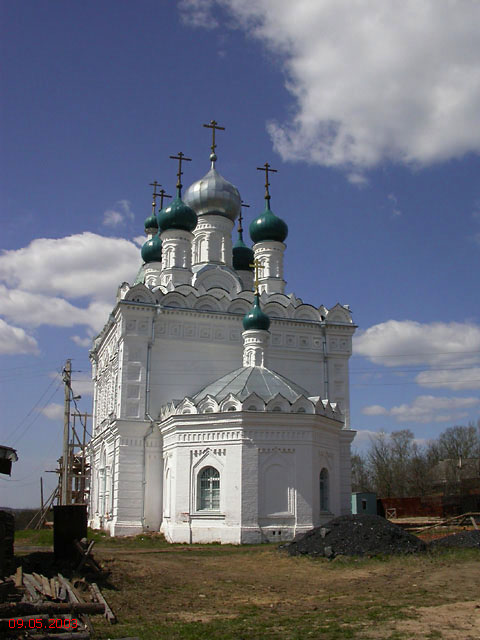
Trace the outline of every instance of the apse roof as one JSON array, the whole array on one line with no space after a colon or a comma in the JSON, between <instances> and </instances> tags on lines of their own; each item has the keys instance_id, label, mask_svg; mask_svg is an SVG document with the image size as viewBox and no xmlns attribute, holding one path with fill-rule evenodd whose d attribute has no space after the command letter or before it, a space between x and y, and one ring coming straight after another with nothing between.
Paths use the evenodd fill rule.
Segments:
<instances>
[{"instance_id":1,"label":"apse roof","mask_svg":"<svg viewBox=\"0 0 480 640\"><path fill-rule=\"evenodd\" d=\"M267 402L279 393L289 402L293 402L301 395L308 397L309 392L281 375L265 367L252 366L248 367L242 367L222 377L216 381L208 385L193 397L194 403L209 395L215 397L217 401L221 401L230 394L234 394L241 402L252 393L255 393Z\"/></svg>"}]
</instances>

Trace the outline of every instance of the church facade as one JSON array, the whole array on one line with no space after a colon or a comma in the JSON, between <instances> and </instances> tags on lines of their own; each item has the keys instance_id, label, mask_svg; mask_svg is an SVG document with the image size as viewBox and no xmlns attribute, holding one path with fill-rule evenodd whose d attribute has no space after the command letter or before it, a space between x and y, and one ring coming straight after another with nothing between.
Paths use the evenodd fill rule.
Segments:
<instances>
[{"instance_id":1,"label":"church facade","mask_svg":"<svg viewBox=\"0 0 480 640\"><path fill-rule=\"evenodd\" d=\"M355 327L348 307L336 304L330 308L308 304L285 290L283 263L288 226L271 211L267 164L265 209L250 225L253 250L244 243L241 225L241 201L239 191L218 173L213 142L210 171L182 194L180 153L177 196L156 215L156 190L152 215L144 222L148 238L142 249L142 265L134 284L123 283L119 288L115 306L104 329L95 340L91 354L94 385L93 435L90 445L91 476L89 526L106 530L112 535L133 535L147 530L163 532L169 541L240 543L287 540L338 515L351 512L350 445L355 433L349 425L349 385L348 364ZM233 225L240 219L238 238L232 245Z\"/></svg>"}]
</instances>

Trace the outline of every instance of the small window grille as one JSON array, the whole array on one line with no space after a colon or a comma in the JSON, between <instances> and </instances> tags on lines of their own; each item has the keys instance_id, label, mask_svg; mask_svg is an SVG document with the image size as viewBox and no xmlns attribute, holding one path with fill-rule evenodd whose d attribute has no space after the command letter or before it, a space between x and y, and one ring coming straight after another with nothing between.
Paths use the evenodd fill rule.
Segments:
<instances>
[{"instance_id":1,"label":"small window grille","mask_svg":"<svg viewBox=\"0 0 480 640\"><path fill-rule=\"evenodd\" d=\"M199 475L199 510L220 510L220 475L217 469L210 466L203 469Z\"/></svg>"}]
</instances>

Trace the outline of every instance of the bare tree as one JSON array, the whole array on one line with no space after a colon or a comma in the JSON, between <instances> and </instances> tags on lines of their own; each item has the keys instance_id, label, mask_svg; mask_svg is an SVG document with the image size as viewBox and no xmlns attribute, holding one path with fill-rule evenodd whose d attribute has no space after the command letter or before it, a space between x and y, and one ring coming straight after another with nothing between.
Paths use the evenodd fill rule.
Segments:
<instances>
[{"instance_id":1,"label":"bare tree","mask_svg":"<svg viewBox=\"0 0 480 640\"><path fill-rule=\"evenodd\" d=\"M480 457L480 440L478 428L471 424L467 426L454 426L446 429L439 437L437 441L438 447L438 453L441 459L447 459L456 460L476 457Z\"/></svg>"},{"instance_id":2,"label":"bare tree","mask_svg":"<svg viewBox=\"0 0 480 640\"><path fill-rule=\"evenodd\" d=\"M434 485L434 477L441 460L447 477L448 490L452 492L460 490L460 479L459 470L462 466L462 461L472 458L480 459L480 419L476 425L454 426L447 429L435 440L431 441L424 446L420 446L415 440L414 434L408 429L399 430L388 434L381 432L371 438L369 450L363 455L356 452L352 458L352 481L356 491L372 490L382 497L403 497L427 495L432 492Z\"/></svg>"},{"instance_id":3,"label":"bare tree","mask_svg":"<svg viewBox=\"0 0 480 640\"><path fill-rule=\"evenodd\" d=\"M373 491L371 479L366 459L360 453L353 453L351 457L352 471L352 492L369 492Z\"/></svg>"},{"instance_id":4,"label":"bare tree","mask_svg":"<svg viewBox=\"0 0 480 640\"><path fill-rule=\"evenodd\" d=\"M379 434L371 438L371 446L367 455L367 459L375 489L378 495L385 497L391 497L395 495L394 482L394 475L392 467L392 459L388 436L385 432L380 432Z\"/></svg>"}]
</instances>

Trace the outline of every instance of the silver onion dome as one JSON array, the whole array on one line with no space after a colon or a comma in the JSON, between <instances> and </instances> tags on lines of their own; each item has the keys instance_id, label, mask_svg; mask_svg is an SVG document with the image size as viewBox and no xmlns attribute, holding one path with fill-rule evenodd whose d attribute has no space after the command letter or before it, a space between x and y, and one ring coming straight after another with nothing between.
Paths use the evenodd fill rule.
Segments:
<instances>
[{"instance_id":1,"label":"silver onion dome","mask_svg":"<svg viewBox=\"0 0 480 640\"><path fill-rule=\"evenodd\" d=\"M198 216L210 214L223 216L233 221L238 217L241 207L241 198L239 192L235 186L226 180L216 171L215 167L216 155L211 153L210 160L213 162L211 168L204 177L191 185L186 191L183 198L184 202L195 211Z\"/></svg>"}]
</instances>

